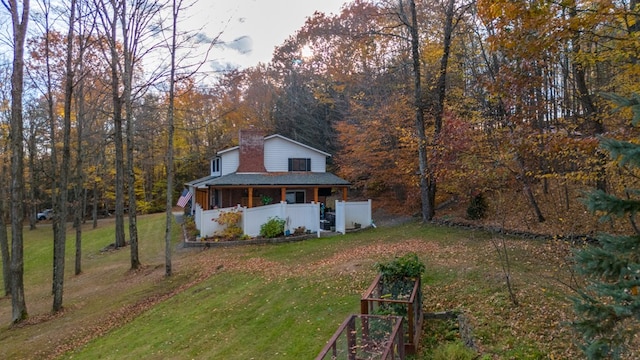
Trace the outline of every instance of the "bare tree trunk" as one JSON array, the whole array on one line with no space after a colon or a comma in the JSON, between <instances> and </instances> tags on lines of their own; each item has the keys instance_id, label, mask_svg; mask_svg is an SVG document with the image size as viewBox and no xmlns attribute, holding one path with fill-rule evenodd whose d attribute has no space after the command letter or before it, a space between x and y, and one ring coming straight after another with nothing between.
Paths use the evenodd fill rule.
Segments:
<instances>
[{"instance_id":1,"label":"bare tree trunk","mask_svg":"<svg viewBox=\"0 0 640 360\"><path fill-rule=\"evenodd\" d=\"M141 265L138 252L137 215L137 206L135 188L135 178L133 149L134 139L134 128L133 123L134 119L133 112L132 86L133 70L133 57L132 50L130 46L130 34L128 31L131 25L126 12L127 7L126 4L122 6L121 17L121 21L123 37L123 53L124 63L123 84L124 82L123 96L126 118L126 151L127 161L126 165L128 186L128 210L129 228L130 250L130 259L131 269L138 269Z\"/></svg>"},{"instance_id":2,"label":"bare tree trunk","mask_svg":"<svg viewBox=\"0 0 640 360\"><path fill-rule=\"evenodd\" d=\"M590 135L596 136L601 135L605 132L604 124L598 117L598 109L592 95L589 90L586 80L586 74L585 64L580 60L582 49L580 41L581 32L576 30L575 34L572 39L572 47L574 56L573 63L573 71L578 100L579 100L584 112L584 117L589 127ZM600 190L606 191L606 172L605 168L607 161L606 155L601 151L596 154L598 166L595 168L596 176L596 188ZM577 6L574 2L570 7L569 14L570 18L575 18L577 15Z\"/></svg>"},{"instance_id":3,"label":"bare tree trunk","mask_svg":"<svg viewBox=\"0 0 640 360\"><path fill-rule=\"evenodd\" d=\"M518 177L523 186L523 190L529 202L532 207L537 218L537 221L541 223L546 220L542 213L541 209L537 203L535 196L531 187L530 182L527 176L527 170L524 162L520 156L516 154L516 158L519 168L519 172Z\"/></svg>"},{"instance_id":4,"label":"bare tree trunk","mask_svg":"<svg viewBox=\"0 0 640 360\"><path fill-rule=\"evenodd\" d=\"M23 0L21 15L17 0L8 0L8 9L12 17L14 51L13 62L13 69L11 79L11 132L11 231L12 235L11 268L12 321L13 325L25 320L28 316L24 294L23 226L24 214L24 175L23 108L24 46L27 30L29 11L29 0Z\"/></svg>"},{"instance_id":5,"label":"bare tree trunk","mask_svg":"<svg viewBox=\"0 0 640 360\"><path fill-rule=\"evenodd\" d=\"M51 6L50 2L42 1L43 12L44 42L44 60L46 68L46 90L45 95L49 128L49 133L51 146L50 150L51 178L51 200L53 212L52 218L53 238L53 258L51 292L55 298L56 287L62 280L59 279L60 274L64 274L58 268L62 262L62 266L64 266L64 253L62 254L63 259L59 260L60 253L56 248L61 242L59 237L61 233L60 227L64 226L64 220L61 220L61 211L59 197L61 190L58 162L57 131L58 127L55 109L53 83L53 78L51 66L51 50L50 41L51 27L49 23Z\"/></svg>"},{"instance_id":6,"label":"bare tree trunk","mask_svg":"<svg viewBox=\"0 0 640 360\"><path fill-rule=\"evenodd\" d=\"M28 165L30 170L29 175L30 184L28 192L28 196L29 198L27 212L29 215L29 226L30 230L35 230L37 226L37 214L39 205L39 200L36 195L38 180L37 181L38 175L35 167L37 134L36 136L36 122L32 120L29 124L29 135L27 147L28 155L29 156Z\"/></svg>"},{"instance_id":7,"label":"bare tree trunk","mask_svg":"<svg viewBox=\"0 0 640 360\"><path fill-rule=\"evenodd\" d=\"M124 173L125 169L124 160L122 125L122 102L118 92L118 85L117 81L111 85L115 87L113 90L114 114L114 126L115 160L116 173L115 180L115 192L116 196L115 201L115 248L124 247L126 244L124 226ZM112 70L112 75L117 76ZM112 67L117 66L113 63Z\"/></svg>"},{"instance_id":8,"label":"bare tree trunk","mask_svg":"<svg viewBox=\"0 0 640 360\"><path fill-rule=\"evenodd\" d=\"M445 12L445 23L443 43L443 53L441 58L438 78L436 87L437 89L437 101L435 109L434 120L435 127L434 134L436 141L441 131L444 111L444 106L446 95L446 84L448 64L450 53L453 31L455 27L454 20L454 8L455 0L447 0Z\"/></svg>"},{"instance_id":9,"label":"bare tree trunk","mask_svg":"<svg viewBox=\"0 0 640 360\"><path fill-rule=\"evenodd\" d=\"M85 95L85 77L84 54L91 37L95 23L94 21L80 21L85 18L87 12L82 1L76 4L78 23L77 21L78 28L77 32L79 36L78 47L78 55L74 65L77 69L77 73L76 77L78 78L77 89L75 93L76 105L76 157L74 186L75 192L74 191L76 205L74 216L74 223L76 231L75 238L75 262L74 274L78 275L82 273L82 225L84 222L87 203L87 191L85 187L86 175L83 167L85 154L83 144L84 129L87 123L87 117Z\"/></svg>"},{"instance_id":10,"label":"bare tree trunk","mask_svg":"<svg viewBox=\"0 0 640 360\"><path fill-rule=\"evenodd\" d=\"M85 177L83 169L83 131L85 120L84 81L82 78L78 85L76 98L77 108L76 143L76 161L74 194L76 204L74 216L74 226L76 231L75 238L75 275L81 274L82 270L82 225L85 213L86 201L86 192L84 189ZM83 73L83 67L82 62L83 52L81 48L80 52L79 73ZM81 12L79 12L79 19L81 16Z\"/></svg>"},{"instance_id":11,"label":"bare tree trunk","mask_svg":"<svg viewBox=\"0 0 640 360\"><path fill-rule=\"evenodd\" d=\"M57 207L60 213L53 215L59 222L54 235L54 249L55 255L53 293L54 296L52 310L54 313L62 310L64 282L65 254L66 242L66 222L68 211L67 201L68 199L68 187L70 171L70 162L71 154L70 150L71 136L71 107L73 91L73 83L74 79L72 59L73 59L73 44L75 21L75 12L76 0L71 0L70 4L69 25L67 37L64 102L63 133L62 161L59 173L59 194L58 199L59 203Z\"/></svg>"},{"instance_id":12,"label":"bare tree trunk","mask_svg":"<svg viewBox=\"0 0 640 360\"><path fill-rule=\"evenodd\" d=\"M93 181L93 189L92 194L93 192L92 213L92 221L93 219L92 225L93 229L96 229L98 225L97 219L98 217L98 185L97 181Z\"/></svg>"},{"instance_id":13,"label":"bare tree trunk","mask_svg":"<svg viewBox=\"0 0 640 360\"><path fill-rule=\"evenodd\" d=\"M399 14L404 25L409 29L412 58L412 62L414 77L415 127L418 144L419 170L422 213L422 221L426 222L431 220L435 213L435 202L431 195L430 188L435 193L435 183L430 182L434 178L429 172L429 166L427 148L428 139L426 138L424 115L425 109L425 104L422 98L421 66L420 51L416 6L414 0L409 0L408 3L411 19L407 18L403 0L399 0Z\"/></svg>"},{"instance_id":14,"label":"bare tree trunk","mask_svg":"<svg viewBox=\"0 0 640 360\"><path fill-rule=\"evenodd\" d=\"M448 64L450 53L453 31L455 27L454 20L454 8L455 0L447 0L445 11L445 23L443 43L443 53L441 58L438 78L436 86L437 90L437 101L434 114L434 143L437 143L441 132L444 113L444 106L446 95L446 84ZM435 214L435 202L437 186L437 181L435 175L435 170L432 165L428 172L427 179L427 187L429 206L428 210L430 213L429 221Z\"/></svg>"},{"instance_id":15,"label":"bare tree trunk","mask_svg":"<svg viewBox=\"0 0 640 360\"><path fill-rule=\"evenodd\" d=\"M100 14L103 25L106 31L108 31L107 39L109 43L111 79L113 111L115 158L115 232L114 247L118 248L126 246L124 224L124 176L125 166L124 161L122 117L123 100L120 94L120 57L118 51L117 24L121 9L125 2L118 1L110 1L109 7L104 0L100 0ZM109 15L108 6L112 13Z\"/></svg>"},{"instance_id":16,"label":"bare tree trunk","mask_svg":"<svg viewBox=\"0 0 640 360\"><path fill-rule=\"evenodd\" d=\"M0 251L2 259L2 268L4 288L4 295L10 295L11 291L11 282L10 257L8 237L5 214L7 194L5 183L0 183ZM3 180L7 178L7 170L5 164L3 162L1 169L0 176Z\"/></svg>"},{"instance_id":17,"label":"bare tree trunk","mask_svg":"<svg viewBox=\"0 0 640 360\"><path fill-rule=\"evenodd\" d=\"M177 23L178 13L180 9L180 4L173 0L172 5L172 34L170 46L170 53L171 59L169 85L169 98L168 115L168 136L167 155L166 159L167 179L166 210L165 243L165 276L172 276L172 256L171 247L173 216L172 212L173 200L173 196L174 169L173 165L174 157L174 114L175 92L175 85L174 85L176 65L176 45Z\"/></svg>"}]
</instances>

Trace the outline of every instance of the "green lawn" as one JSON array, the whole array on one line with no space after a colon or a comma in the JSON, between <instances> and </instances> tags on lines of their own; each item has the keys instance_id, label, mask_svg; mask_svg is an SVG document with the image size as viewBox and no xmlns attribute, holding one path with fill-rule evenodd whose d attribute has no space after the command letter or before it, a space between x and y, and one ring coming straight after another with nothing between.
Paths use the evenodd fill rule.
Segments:
<instances>
[{"instance_id":1,"label":"green lawn","mask_svg":"<svg viewBox=\"0 0 640 360\"><path fill-rule=\"evenodd\" d=\"M511 304L505 285L503 273L489 234L413 223L395 227L371 229L345 235L284 244L202 249L181 249L174 253L176 275L168 279L163 276L163 215L140 217L141 257L146 268L134 273L128 271L128 249L105 253L100 252L112 236L112 224L85 233L85 273L78 277L69 275L65 291L65 315L17 329L0 328L0 358L49 358L62 354L65 359L313 359L347 315L359 312L359 298L375 276L374 263L415 251L427 266L424 282L424 311L463 310L471 320L481 352L493 358L569 358L576 354L571 335L564 322L571 316L563 287L556 281L566 275L564 256L568 253L566 244L505 239L512 262L511 274L519 305ZM50 243L44 225L38 232L42 237L30 238L24 253L29 253L25 281L28 286L27 305L37 304L37 310L30 309L30 315L46 314L49 306ZM450 336L429 334L422 353L416 359L432 359L434 343ZM10 299L0 300L3 313L10 310ZM21 342L29 347L15 345Z\"/></svg>"}]
</instances>

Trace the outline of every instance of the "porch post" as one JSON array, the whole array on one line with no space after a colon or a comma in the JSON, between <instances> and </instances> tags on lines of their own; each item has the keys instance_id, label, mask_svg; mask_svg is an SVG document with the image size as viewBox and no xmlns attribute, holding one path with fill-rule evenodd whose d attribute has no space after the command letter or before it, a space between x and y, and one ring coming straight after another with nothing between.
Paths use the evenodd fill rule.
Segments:
<instances>
[{"instance_id":1,"label":"porch post","mask_svg":"<svg viewBox=\"0 0 640 360\"><path fill-rule=\"evenodd\" d=\"M285 202L286 200L286 187L282 187L281 190L281 202Z\"/></svg>"},{"instance_id":2,"label":"porch post","mask_svg":"<svg viewBox=\"0 0 640 360\"><path fill-rule=\"evenodd\" d=\"M248 189L248 208L252 208L253 206L253 189L254 188L250 187Z\"/></svg>"},{"instance_id":3,"label":"porch post","mask_svg":"<svg viewBox=\"0 0 640 360\"><path fill-rule=\"evenodd\" d=\"M313 191L314 201L316 203L318 203L319 198L319 194L318 196L319 191L318 187L314 187Z\"/></svg>"},{"instance_id":4,"label":"porch post","mask_svg":"<svg viewBox=\"0 0 640 360\"><path fill-rule=\"evenodd\" d=\"M343 201L347 201L347 194L348 190L346 186L345 188L344 186L342 194L342 199Z\"/></svg>"}]
</instances>

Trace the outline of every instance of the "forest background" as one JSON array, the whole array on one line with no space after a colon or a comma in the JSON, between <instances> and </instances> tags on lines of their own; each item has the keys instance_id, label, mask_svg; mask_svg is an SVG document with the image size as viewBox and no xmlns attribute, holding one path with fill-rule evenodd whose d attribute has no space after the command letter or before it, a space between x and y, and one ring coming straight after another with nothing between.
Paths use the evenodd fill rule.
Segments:
<instances>
[{"instance_id":1,"label":"forest background","mask_svg":"<svg viewBox=\"0 0 640 360\"><path fill-rule=\"evenodd\" d=\"M110 8L100 1L77 0L77 16L70 22L68 5L36 0L26 41L23 125L25 213L31 227L36 227L36 212L54 206L61 193L55 190L64 156L71 177L66 192L70 209L83 209L78 216L95 218L125 206L139 213L166 211L169 168L176 176L169 185L174 200L186 182L209 174L209 159L220 150L236 145L238 130L251 127L282 135L332 154L329 170L352 182L350 198L372 198L376 207L388 212L422 216L424 220L482 218L485 224L554 235L591 234L601 230L630 230L614 220L600 224L581 202L585 192L597 188L632 199L638 174L619 167L598 149L598 139L602 136L637 142L637 132L629 124L629 114L614 111L603 94L614 93L628 96L638 91L639 17L635 1L542 1L478 0L355 1L346 3L338 15L314 14L301 29L274 50L272 61L249 68L210 74L192 50L206 42L210 46L217 42L194 33L178 33L177 49L170 46L168 4L158 1L136 1L130 12L117 13L128 6ZM5 195L10 189L11 61L0 63L0 187ZM469 204L487 203L486 212L468 212ZM65 114L69 114L69 152L65 152ZM128 39L116 33L125 24L130 24ZM65 96L71 87L75 90L65 113ZM177 66L169 67L172 53L178 54ZM1 196L0 207L8 209L8 196ZM74 74L72 86L67 76L71 67ZM69 38L75 45L69 53ZM172 146L172 160L166 156ZM432 206L425 210L425 198Z\"/></svg>"}]
</instances>

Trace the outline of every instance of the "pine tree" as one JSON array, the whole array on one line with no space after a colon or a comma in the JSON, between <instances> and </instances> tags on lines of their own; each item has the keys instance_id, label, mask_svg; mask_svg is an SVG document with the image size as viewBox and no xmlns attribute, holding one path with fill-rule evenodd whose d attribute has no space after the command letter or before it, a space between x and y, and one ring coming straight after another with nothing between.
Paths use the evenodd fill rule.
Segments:
<instances>
[{"instance_id":1,"label":"pine tree","mask_svg":"<svg viewBox=\"0 0 640 360\"><path fill-rule=\"evenodd\" d=\"M627 198L621 198L598 190L590 193L586 200L587 207L592 213L602 214L601 220L607 221L613 218L629 217L635 233L628 235L603 234L598 236L598 244L587 246L575 252L576 270L587 279L586 287L578 291L578 295L573 298L574 310L578 319L573 323L574 327L582 336L582 350L589 359L618 358L628 350L627 346L640 327L640 297L638 293L640 282L640 232L634 220L635 215L640 211L640 189L626 189ZM636 173L640 167L640 145L636 143L603 138L600 147L605 150L618 165ZM615 95L605 95L621 108L630 108L633 113L632 125L637 126L640 121L640 96L636 95L626 98Z\"/></svg>"}]
</instances>

